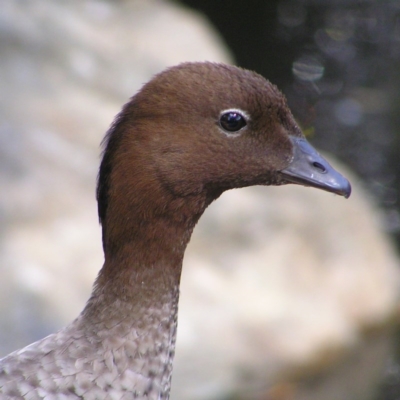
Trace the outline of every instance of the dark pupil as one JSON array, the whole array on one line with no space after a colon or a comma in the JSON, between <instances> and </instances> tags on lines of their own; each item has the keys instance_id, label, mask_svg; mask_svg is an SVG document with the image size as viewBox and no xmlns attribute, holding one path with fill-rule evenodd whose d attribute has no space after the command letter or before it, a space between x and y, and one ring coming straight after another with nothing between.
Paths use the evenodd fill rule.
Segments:
<instances>
[{"instance_id":1,"label":"dark pupil","mask_svg":"<svg viewBox=\"0 0 400 400\"><path fill-rule=\"evenodd\" d=\"M236 112L230 112L223 114L220 119L220 121L221 127L227 131L233 132L239 130L246 125L246 122L242 115Z\"/></svg>"}]
</instances>

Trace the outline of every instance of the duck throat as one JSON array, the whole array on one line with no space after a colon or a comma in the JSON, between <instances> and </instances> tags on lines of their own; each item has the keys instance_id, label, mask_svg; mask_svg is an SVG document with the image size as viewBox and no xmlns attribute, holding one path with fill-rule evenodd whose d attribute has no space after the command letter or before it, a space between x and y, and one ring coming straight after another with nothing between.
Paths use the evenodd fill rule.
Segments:
<instances>
[{"instance_id":1,"label":"duck throat","mask_svg":"<svg viewBox=\"0 0 400 400\"><path fill-rule=\"evenodd\" d=\"M92 294L81 316L83 323L79 325L85 330L85 335L97 349L97 362L103 359L113 377L113 387L118 388L121 399L124 394L133 393L133 398L151 400L168 399L171 385L172 365L175 349L179 292L180 266L158 265L140 268L133 265L129 268L124 268L105 284L103 280L105 276L104 272L99 275ZM106 269L107 261L102 271Z\"/></svg>"},{"instance_id":2,"label":"duck throat","mask_svg":"<svg viewBox=\"0 0 400 400\"><path fill-rule=\"evenodd\" d=\"M117 167L113 168L114 179L110 180L106 196L98 196L103 202L100 215L103 228L103 244L105 255L105 262L96 281L91 298L81 316L86 336L101 349L101 357L111 354L111 367L117 371L116 378L121 387L126 387L134 394L133 398L151 400L168 399L169 394L176 335L180 277L184 253L194 227L206 207L213 200L204 193L186 193L182 195L174 193L153 175L147 175L147 180L139 179L145 172L133 172L136 176L134 185L125 180L121 164L116 163ZM131 376L127 381L124 376Z\"/></svg>"},{"instance_id":3,"label":"duck throat","mask_svg":"<svg viewBox=\"0 0 400 400\"><path fill-rule=\"evenodd\" d=\"M150 221L133 214L125 221L125 225L119 224L120 231L110 232L120 239L114 246L109 240L107 247L110 251L105 253L105 263L96 281L91 298L82 314L83 324L87 336L102 349L103 354L112 353L112 366L117 372L117 381L128 375L133 377L128 386L138 399L168 399L170 387L176 336L180 277L184 252L198 217L185 220L172 218L167 214L157 217L153 216Z\"/></svg>"},{"instance_id":4,"label":"duck throat","mask_svg":"<svg viewBox=\"0 0 400 400\"><path fill-rule=\"evenodd\" d=\"M133 398L151 400L168 399L171 385L172 365L174 356L177 324L177 315L179 295L179 285L172 281L159 290L144 283L139 282L129 289L133 291L129 296L115 296L115 293L96 287L93 294L81 316L86 330L85 334L98 349L97 354L97 362L103 359L108 368L108 373L113 375L113 386L118 389L121 398L129 393L133 394ZM107 304L106 308L99 305Z\"/></svg>"}]
</instances>

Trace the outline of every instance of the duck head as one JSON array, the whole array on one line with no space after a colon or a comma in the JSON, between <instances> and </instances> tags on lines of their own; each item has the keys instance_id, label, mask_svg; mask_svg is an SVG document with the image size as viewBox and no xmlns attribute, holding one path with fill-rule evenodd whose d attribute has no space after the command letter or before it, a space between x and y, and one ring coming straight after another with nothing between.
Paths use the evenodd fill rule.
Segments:
<instances>
[{"instance_id":1,"label":"duck head","mask_svg":"<svg viewBox=\"0 0 400 400\"><path fill-rule=\"evenodd\" d=\"M103 234L110 218L116 218L117 210L112 208L117 204L119 209L126 209L119 215L132 215L132 218L146 219L175 214L177 219L190 218L190 213L199 217L207 205L225 190L253 185L281 185L291 183L314 187L348 197L351 191L350 183L331 167L325 159L307 142L289 110L285 97L274 85L256 73L233 66L205 62L201 63L185 63L169 69L156 76L139 91L124 107L107 134L105 141L105 151L99 174L98 189L99 215L103 225Z\"/></svg>"},{"instance_id":2,"label":"duck head","mask_svg":"<svg viewBox=\"0 0 400 400\"><path fill-rule=\"evenodd\" d=\"M10 355L0 362L0 398L61 398L104 398L112 394L114 398L169 399L173 356L176 333L180 275L184 251L195 224L209 203L218 197L224 190L253 185L279 185L290 183L312 186L348 197L350 193L350 183L338 173L307 143L288 108L285 99L278 89L259 75L236 67L209 63L186 63L159 74L125 105L106 136L104 154L100 169L97 192L99 216L102 224L105 261L97 279L91 297L81 315L63 330Z\"/></svg>"}]
</instances>

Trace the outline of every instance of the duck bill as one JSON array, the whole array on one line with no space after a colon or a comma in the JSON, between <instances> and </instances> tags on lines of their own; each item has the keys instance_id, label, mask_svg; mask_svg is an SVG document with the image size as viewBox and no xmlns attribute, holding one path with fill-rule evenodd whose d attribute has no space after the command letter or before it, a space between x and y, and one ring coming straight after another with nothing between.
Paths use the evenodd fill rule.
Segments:
<instances>
[{"instance_id":1,"label":"duck bill","mask_svg":"<svg viewBox=\"0 0 400 400\"><path fill-rule=\"evenodd\" d=\"M348 180L334 169L304 138L290 136L293 146L293 158L288 167L281 171L282 176L286 182L291 183L318 188L323 190L343 196L347 199L351 193L351 186Z\"/></svg>"}]
</instances>

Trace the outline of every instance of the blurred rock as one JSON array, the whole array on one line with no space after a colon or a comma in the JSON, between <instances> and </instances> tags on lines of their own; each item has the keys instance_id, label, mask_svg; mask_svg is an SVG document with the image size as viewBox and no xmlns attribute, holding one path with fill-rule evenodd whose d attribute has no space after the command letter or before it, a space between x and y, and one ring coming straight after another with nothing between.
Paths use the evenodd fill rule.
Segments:
<instances>
[{"instance_id":1,"label":"blurred rock","mask_svg":"<svg viewBox=\"0 0 400 400\"><path fill-rule=\"evenodd\" d=\"M99 144L113 117L128 98L155 73L170 65L189 60L232 61L219 37L201 16L167 1L63 1L39 0L32 2L4 0L0 17L0 91L0 219L0 354L5 354L53 331L77 316L90 292L90 287L102 263L101 243L94 194L100 149ZM242 189L226 193L208 209L196 230L186 256L182 280L177 354L172 399L221 399L230 396L242 399L367 399L371 384L378 375L390 341L372 340L362 332L366 329L377 329L385 324L398 306L398 261L388 240L380 231L380 217L353 176L354 195L348 200L314 190L296 187ZM302 376L319 377L319 390L301 383ZM347 388L360 373L362 378L353 392ZM342 362L345 366L330 374Z\"/></svg>"},{"instance_id":2,"label":"blurred rock","mask_svg":"<svg viewBox=\"0 0 400 400\"><path fill-rule=\"evenodd\" d=\"M386 332L366 334L369 329L383 326L397 309L399 283L398 262L386 237L380 233L380 216L367 201L368 197L355 177L342 166L338 167L353 183L353 194L349 200L312 189L292 186L277 188L248 188L227 192L207 210L197 227L186 255L182 279L178 343L175 368L174 387L179 394L176 398L209 399L217 391L223 399L232 387L238 399L264 399L266 383L294 380L297 384L299 376L319 376L327 382L314 398L315 382L311 389L300 387L286 399L368 399L372 392L371 384L377 383L390 349ZM351 385L362 369L362 385ZM332 384L329 375L335 367L336 384ZM349 396L337 396L341 391Z\"/></svg>"},{"instance_id":3,"label":"blurred rock","mask_svg":"<svg viewBox=\"0 0 400 400\"><path fill-rule=\"evenodd\" d=\"M161 1L108 2L104 1L59 1L43 0L32 2L8 0L2 3L0 15L1 54L0 67L0 157L0 274L0 306L3 317L0 323L0 353L4 354L52 331L75 317L88 297L93 280L103 261L94 192L102 137L122 105L153 75L167 66L190 60L230 61L230 56L218 36L201 16L181 7Z\"/></svg>"}]
</instances>

